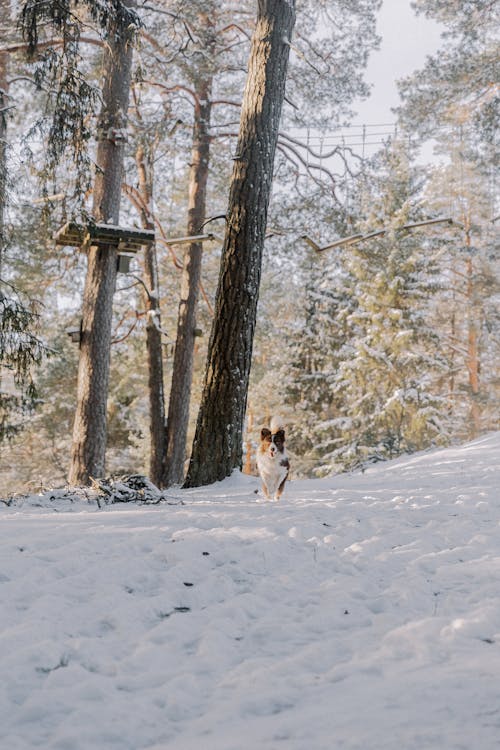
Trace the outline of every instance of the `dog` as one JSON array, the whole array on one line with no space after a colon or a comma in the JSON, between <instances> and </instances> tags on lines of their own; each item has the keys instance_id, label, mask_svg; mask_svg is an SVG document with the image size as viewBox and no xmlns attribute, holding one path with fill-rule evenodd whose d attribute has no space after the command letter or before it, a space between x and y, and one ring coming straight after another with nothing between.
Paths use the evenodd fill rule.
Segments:
<instances>
[{"instance_id":1,"label":"dog","mask_svg":"<svg viewBox=\"0 0 500 750\"><path fill-rule=\"evenodd\" d=\"M269 429L264 427L261 431L261 441L257 451L256 460L257 466L262 482L262 489L266 498L277 501L281 497L290 469L290 465L285 447L285 432L282 420L278 417L272 417Z\"/></svg>"}]
</instances>

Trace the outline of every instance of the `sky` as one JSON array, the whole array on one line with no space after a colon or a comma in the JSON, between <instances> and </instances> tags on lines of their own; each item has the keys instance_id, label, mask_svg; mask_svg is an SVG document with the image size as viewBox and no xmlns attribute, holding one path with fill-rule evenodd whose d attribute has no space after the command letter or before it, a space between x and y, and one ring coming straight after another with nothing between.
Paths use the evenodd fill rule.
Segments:
<instances>
[{"instance_id":1,"label":"sky","mask_svg":"<svg viewBox=\"0 0 500 750\"><path fill-rule=\"evenodd\" d=\"M391 110L399 103L396 81L422 67L428 54L433 54L441 45L440 35L442 26L422 16L416 16L410 5L410 0L384 0L379 16L377 30L382 39L379 51L372 53L366 73L366 80L373 85L372 94L369 100L361 103L356 108L359 115L355 122L367 124L392 123L396 120Z\"/></svg>"},{"instance_id":2,"label":"sky","mask_svg":"<svg viewBox=\"0 0 500 750\"><path fill-rule=\"evenodd\" d=\"M422 16L417 16L411 7L411 0L384 0L377 20L377 32L381 38L380 48L371 54L365 73L365 81L372 86L371 96L366 100L354 102L352 108L355 114L349 125L317 138L315 146L327 148L335 143L345 142L349 146L353 146L358 153L371 157L394 134L396 118L393 110L400 102L397 86L397 81L424 67L427 56L436 53L442 46L441 34L445 27ZM418 158L422 163L428 163L436 160L433 141L421 146Z\"/></svg>"}]
</instances>

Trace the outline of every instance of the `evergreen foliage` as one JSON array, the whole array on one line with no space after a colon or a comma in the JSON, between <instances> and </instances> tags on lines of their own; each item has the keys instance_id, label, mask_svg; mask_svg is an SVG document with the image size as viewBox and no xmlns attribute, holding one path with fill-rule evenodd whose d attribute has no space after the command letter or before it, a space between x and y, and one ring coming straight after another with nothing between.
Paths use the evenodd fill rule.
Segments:
<instances>
[{"instance_id":1,"label":"evergreen foliage","mask_svg":"<svg viewBox=\"0 0 500 750\"><path fill-rule=\"evenodd\" d=\"M41 361L45 348L42 342L33 332L38 316L24 304L13 293L7 294L7 285L2 283L0 287L0 443L7 438L11 438L18 433L22 426L22 420L33 408L37 395L32 376L33 367Z\"/></svg>"},{"instance_id":2,"label":"evergreen foliage","mask_svg":"<svg viewBox=\"0 0 500 750\"><path fill-rule=\"evenodd\" d=\"M496 247L497 232L492 217L494 206L492 199L489 170L485 173L475 151L468 150L463 140L455 142L448 138L449 163L433 169L426 187L427 200L431 209L450 212L461 221L463 229L456 233L452 241L442 246L441 266L446 290L437 313L439 329L443 331L444 345L453 363L449 384L455 433L467 438L476 436L483 429L494 429L498 424L498 413L500 402L496 374L500 360L498 296L500 267Z\"/></svg>"},{"instance_id":3,"label":"evergreen foliage","mask_svg":"<svg viewBox=\"0 0 500 750\"><path fill-rule=\"evenodd\" d=\"M406 123L428 136L441 127L458 122L469 123L474 127L479 138L487 142L495 140L497 129L500 99L498 89L500 69L500 59L498 53L498 38L500 27L500 11L497 3L486 0L417 0L414 4L418 11L445 24L446 28L442 49L436 54L428 58L425 67L400 83L400 91L403 103L400 113Z\"/></svg>"},{"instance_id":4,"label":"evergreen foliage","mask_svg":"<svg viewBox=\"0 0 500 750\"><path fill-rule=\"evenodd\" d=\"M288 337L287 366L281 368L281 376L285 391L285 401L290 411L290 446L294 453L295 472L308 473L323 463L323 458L328 449L326 445L332 424L337 420L339 424L343 422L341 403L333 394L333 388L346 344L346 318L353 305L346 273L338 258L329 256L308 255L303 272L305 276L305 287L300 299L303 312L302 321L295 318L292 329Z\"/></svg>"},{"instance_id":5,"label":"evergreen foliage","mask_svg":"<svg viewBox=\"0 0 500 750\"><path fill-rule=\"evenodd\" d=\"M82 49L82 32L90 23L91 31L90 43L109 43L118 38L133 39L141 25L140 19L130 3L119 0L52 0L41 2L37 0L27 0L22 7L19 22L22 34L27 44L27 54L32 63L34 81L38 89L47 92L45 114L39 118L26 138L26 146L39 133L43 134L46 145L44 169L40 171L44 191L52 181L64 155L68 154L73 164L73 197L72 214L76 216L85 211L84 198L91 185L93 161L89 147L92 136L93 117L96 113L100 100L99 85L89 75L89 67ZM53 29L58 36L53 40L47 33Z\"/></svg>"},{"instance_id":6,"label":"evergreen foliage","mask_svg":"<svg viewBox=\"0 0 500 750\"><path fill-rule=\"evenodd\" d=\"M287 388L287 398L304 412L299 430L307 434L308 445L298 446L314 452L317 474L353 467L371 458L380 459L423 448L445 439L447 432L443 425L446 405L436 388L436 383L446 371L447 363L441 352L440 341L428 317L429 301L439 288L437 257L432 244L420 236L399 234L398 227L418 218L411 210L420 189L404 151L396 145L374 162L364 189L363 201L371 210L358 229L365 231L389 227L389 232L383 237L342 250L338 261L339 267L333 279L323 277L313 296L309 295L308 325L293 350L303 376L292 370L293 383L309 382L309 392L298 392L295 385ZM307 350L314 351L321 361L308 359ZM324 307L329 310L325 324Z\"/></svg>"}]
</instances>

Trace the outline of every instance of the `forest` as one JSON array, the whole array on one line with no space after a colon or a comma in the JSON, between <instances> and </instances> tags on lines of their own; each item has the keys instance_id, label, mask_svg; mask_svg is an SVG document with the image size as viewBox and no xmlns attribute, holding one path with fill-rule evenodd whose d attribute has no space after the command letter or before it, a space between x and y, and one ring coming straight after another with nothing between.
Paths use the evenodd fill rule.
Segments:
<instances>
[{"instance_id":1,"label":"forest","mask_svg":"<svg viewBox=\"0 0 500 750\"><path fill-rule=\"evenodd\" d=\"M284 417L294 478L325 477L403 454L463 442L500 427L500 268L498 250L498 198L499 6L487 0L414 0L414 10L443 24L442 48L412 75L398 81L400 102L391 124L359 124L354 103L369 95L365 67L378 45L377 16L382 0L16 0L0 0L0 491L25 492L48 486L87 485L104 476L143 474L159 487L204 485L229 476L235 468L255 474L254 453L261 427L276 413Z\"/></svg>"}]
</instances>

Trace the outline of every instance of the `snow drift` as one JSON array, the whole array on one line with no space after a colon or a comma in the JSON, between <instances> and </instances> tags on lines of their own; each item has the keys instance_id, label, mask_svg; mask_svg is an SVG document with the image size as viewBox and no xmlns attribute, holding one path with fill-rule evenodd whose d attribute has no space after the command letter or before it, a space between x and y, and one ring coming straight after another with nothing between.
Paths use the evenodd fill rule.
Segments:
<instances>
[{"instance_id":1,"label":"snow drift","mask_svg":"<svg viewBox=\"0 0 500 750\"><path fill-rule=\"evenodd\" d=\"M367 750L492 750L500 745L500 468L500 434L492 434L463 447L421 454L374 466L363 474L289 483L280 503L256 503L258 479L238 475L211 487L177 492L173 506L166 496L153 505L98 505L85 495L24 498L23 502L0 505L0 595L2 603L0 629L0 745L11 750L38 748L64 750L195 750L275 750Z\"/></svg>"}]
</instances>

